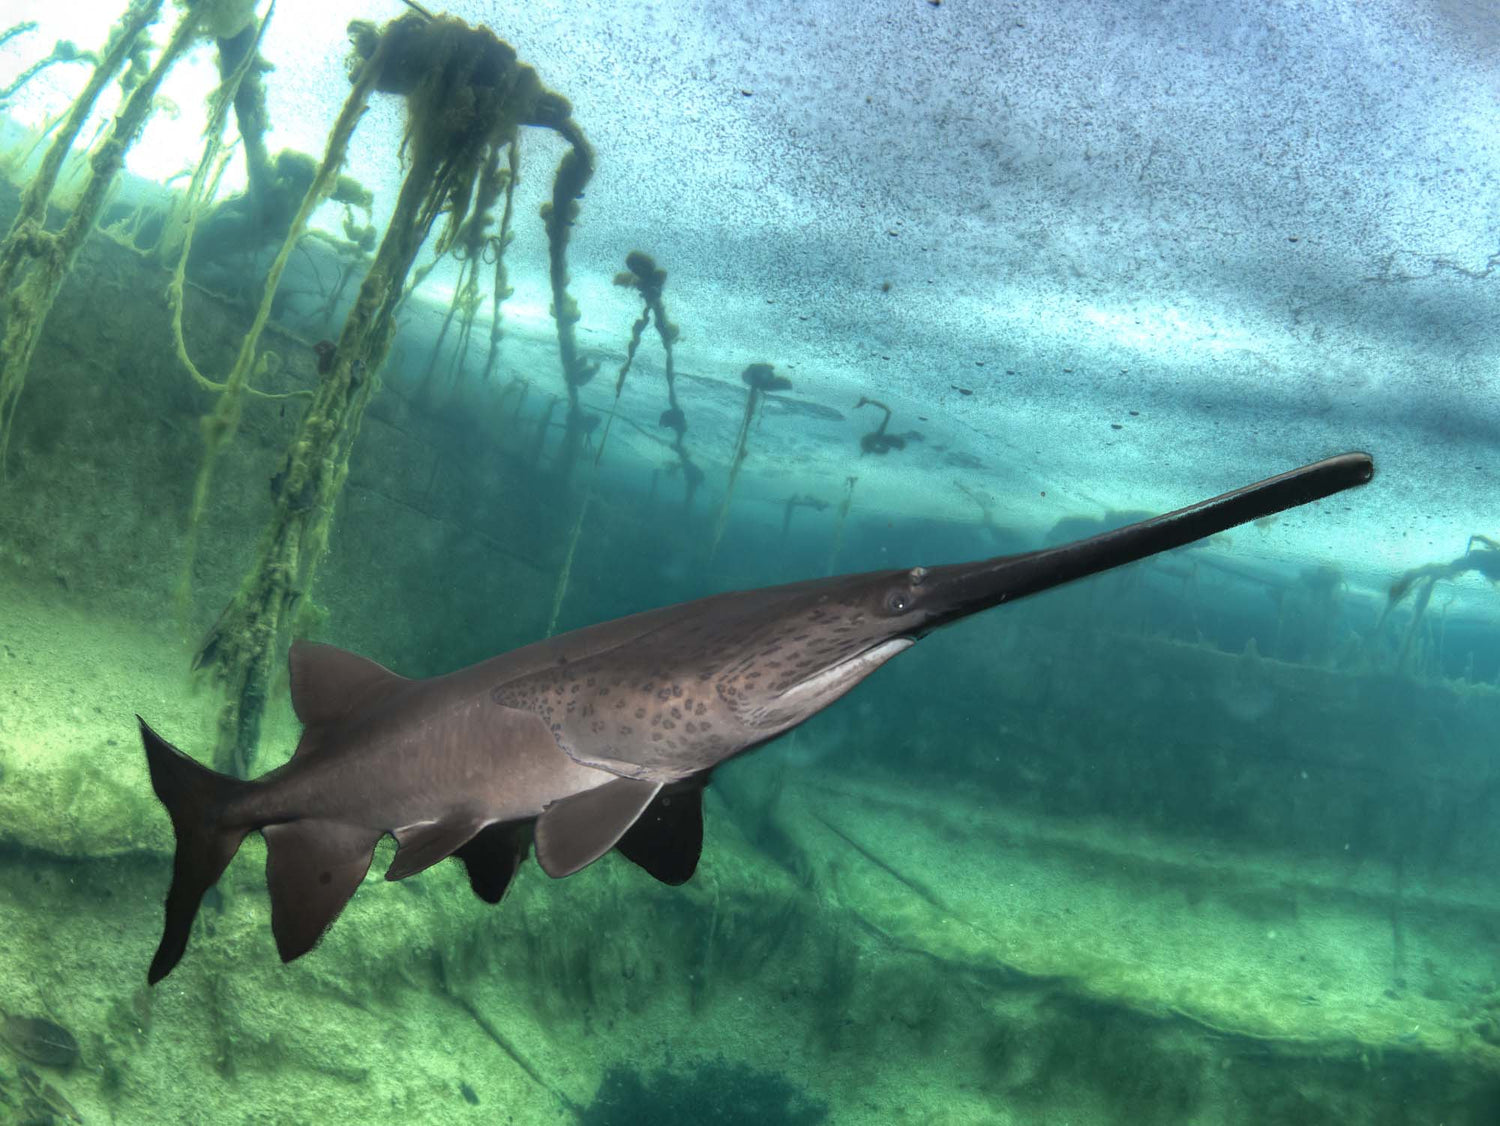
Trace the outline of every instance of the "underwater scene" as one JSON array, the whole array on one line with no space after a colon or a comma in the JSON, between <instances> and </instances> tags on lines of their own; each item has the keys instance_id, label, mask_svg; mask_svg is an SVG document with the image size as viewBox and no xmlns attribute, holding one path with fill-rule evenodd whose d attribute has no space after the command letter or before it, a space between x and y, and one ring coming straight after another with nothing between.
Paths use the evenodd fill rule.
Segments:
<instances>
[{"instance_id":1,"label":"underwater scene","mask_svg":"<svg viewBox=\"0 0 1500 1126\"><path fill-rule=\"evenodd\" d=\"M751 0L454 0L5 0L0 29L0 1124L1071 1124L1497 1124L1500 1120L1500 577L1500 5L1472 0Z\"/></svg>"}]
</instances>

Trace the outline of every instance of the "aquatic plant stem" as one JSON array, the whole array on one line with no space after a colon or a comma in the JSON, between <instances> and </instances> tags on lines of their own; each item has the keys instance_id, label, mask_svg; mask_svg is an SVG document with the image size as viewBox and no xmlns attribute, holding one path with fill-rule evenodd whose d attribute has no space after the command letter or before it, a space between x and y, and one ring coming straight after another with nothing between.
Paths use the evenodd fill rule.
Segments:
<instances>
[{"instance_id":1,"label":"aquatic plant stem","mask_svg":"<svg viewBox=\"0 0 1500 1126\"><path fill-rule=\"evenodd\" d=\"M264 706L272 678L282 619L311 580L308 548L327 541L326 519L314 520L337 493L347 469L347 450L337 450L341 435L352 446L353 433L339 424L354 401L362 408L375 384L369 360L382 359L389 340L363 341L365 348L345 348L346 341L386 303L391 259L404 255L411 233L398 241L398 222L413 224L420 199L410 190L419 171L430 179L433 168L412 166L389 230L345 327L331 368L318 388L292 442L274 514L262 537L256 564L200 648L194 667L211 668L227 689L227 700L219 715L215 763L219 770L249 777ZM215 459L236 430L243 402L242 391L254 363L255 345L266 322L275 288L309 216L332 186L386 59L389 40L384 36L372 56L363 63L331 133L323 161L267 277L261 304L214 411L203 420L205 458L196 483L190 527L196 530L205 507ZM397 297L411 259L402 258L405 264L395 280ZM409 247L413 257L422 240Z\"/></svg>"},{"instance_id":2,"label":"aquatic plant stem","mask_svg":"<svg viewBox=\"0 0 1500 1126\"><path fill-rule=\"evenodd\" d=\"M0 174L17 175L26 168L35 152L62 123L66 115L61 113L47 115L38 130L34 133L25 147L0 156Z\"/></svg>"},{"instance_id":3,"label":"aquatic plant stem","mask_svg":"<svg viewBox=\"0 0 1500 1126\"><path fill-rule=\"evenodd\" d=\"M156 247L156 253L163 261L180 249L180 267L184 265L197 219L216 189L223 170L220 153L224 146L223 136L229 110L235 103L242 85L255 66L260 45L275 11L275 0L271 0L255 31L248 49L210 97L208 120L204 133L207 141L185 191L173 201ZM178 301L177 312L180 320L181 282L174 279Z\"/></svg>"},{"instance_id":4,"label":"aquatic plant stem","mask_svg":"<svg viewBox=\"0 0 1500 1126\"><path fill-rule=\"evenodd\" d=\"M335 346L330 363L288 449L278 480L273 514L261 538L257 562L202 645L195 667L211 668L226 690L215 755L217 768L248 777L253 771L260 724L286 620L310 592L318 563L326 551L334 508L347 480L350 455L395 333L395 314L404 297L407 275L440 214L448 219L437 245L440 253L448 248L460 227L477 171L516 119L510 96L530 69L518 65L513 51L490 32L447 17L431 20L407 14L379 31L358 24L363 58L350 99L361 101L372 88L402 93L407 98L406 171L387 230ZM409 81L416 60L424 64Z\"/></svg>"},{"instance_id":5,"label":"aquatic plant stem","mask_svg":"<svg viewBox=\"0 0 1500 1126\"><path fill-rule=\"evenodd\" d=\"M555 588L546 634L549 638L554 634L570 581L572 567L579 539L596 490L599 466L619 404L624 386L647 325L654 316L666 356L666 374L670 391L674 382L672 348L680 330L667 319L662 292L667 277L665 270L658 269L650 256L634 250L626 258L627 272L615 276L616 285L627 285L637 289L644 301L643 312L632 324L626 356L617 374L613 403L591 464L589 479L570 534L564 559ZM685 426L673 392L671 399L678 423L673 426L679 445Z\"/></svg>"},{"instance_id":6,"label":"aquatic plant stem","mask_svg":"<svg viewBox=\"0 0 1500 1126\"><path fill-rule=\"evenodd\" d=\"M491 296L491 319L488 346L483 368L483 379L487 381L493 378L499 355L499 345L503 336L501 306L514 292L509 285L504 255L514 237L512 229L514 194L519 175L519 147L516 139L512 139L508 147L508 175L505 186L505 200L498 234L495 243L495 257Z\"/></svg>"},{"instance_id":7,"label":"aquatic plant stem","mask_svg":"<svg viewBox=\"0 0 1500 1126\"><path fill-rule=\"evenodd\" d=\"M569 587L573 563L583 527L594 497L599 466L617 410L623 383L623 376L616 388L615 403L606 420L591 466L588 482L569 536L568 544L555 588L545 635L550 638L555 632L563 603Z\"/></svg>"},{"instance_id":8,"label":"aquatic plant stem","mask_svg":"<svg viewBox=\"0 0 1500 1126\"><path fill-rule=\"evenodd\" d=\"M431 403L435 385L435 373L442 347L455 316L472 285L477 286L477 282L471 282L471 276L477 268L477 261L466 258L460 265L459 279L429 355L419 392L421 398Z\"/></svg>"},{"instance_id":9,"label":"aquatic plant stem","mask_svg":"<svg viewBox=\"0 0 1500 1126\"><path fill-rule=\"evenodd\" d=\"M712 563L727 527L728 515L734 489L741 466L748 452L746 445L749 430L758 402L759 394L753 387L749 393L732 456L726 490L717 515L708 553L708 562Z\"/></svg>"},{"instance_id":10,"label":"aquatic plant stem","mask_svg":"<svg viewBox=\"0 0 1500 1126\"><path fill-rule=\"evenodd\" d=\"M28 230L43 230L48 204L60 170L103 89L129 57L141 32L157 19L163 0L134 0L106 46L105 54L63 119L61 129L46 153L36 174L22 193L19 207L4 243L0 245L0 292L7 291L24 256L20 243Z\"/></svg>"},{"instance_id":11,"label":"aquatic plant stem","mask_svg":"<svg viewBox=\"0 0 1500 1126\"><path fill-rule=\"evenodd\" d=\"M747 441L749 432L761 402L762 395L759 389L753 386L749 390L747 401L734 447L725 494L718 513L708 552L708 562L712 564L726 529L731 501L740 468L748 455Z\"/></svg>"},{"instance_id":12,"label":"aquatic plant stem","mask_svg":"<svg viewBox=\"0 0 1500 1126\"><path fill-rule=\"evenodd\" d=\"M539 102L539 112L529 123L554 129L572 146L560 162L554 180L552 199L541 210L549 242L549 274L552 292L552 308L569 407L565 424L565 438L558 462L565 475L575 461L584 432L578 389L592 379L598 368L579 355L574 327L582 315L567 289L570 280L565 256L578 209L577 201L593 174L595 155L580 127L571 119L571 108L565 100L554 95Z\"/></svg>"},{"instance_id":13,"label":"aquatic plant stem","mask_svg":"<svg viewBox=\"0 0 1500 1126\"><path fill-rule=\"evenodd\" d=\"M237 432L246 394L275 397L250 387L251 377L265 370L269 360L256 354L282 274L313 212L332 189L346 156L349 140L363 115L375 81L375 68L367 67L360 72L331 131L322 163L307 191L265 279L260 300L250 326L241 341L235 363L222 383L211 381L196 366L187 352L182 323L185 275L198 209L190 215L178 260L167 294L176 355L196 384L219 395L211 411L199 421L205 449L197 472L189 511L179 601L185 614L188 601L198 533L207 505L217 460ZM288 394L307 395L305 391Z\"/></svg>"},{"instance_id":14,"label":"aquatic plant stem","mask_svg":"<svg viewBox=\"0 0 1500 1126\"><path fill-rule=\"evenodd\" d=\"M0 88L0 106L4 105L18 92L40 73L50 67L62 63L94 63L97 67L98 59L90 53L78 51L69 41L59 41L50 54L30 65L10 83ZM0 33L0 45L17 33L28 29L28 25L22 24ZM29 28L34 28L36 24L30 24Z\"/></svg>"},{"instance_id":15,"label":"aquatic plant stem","mask_svg":"<svg viewBox=\"0 0 1500 1126\"><path fill-rule=\"evenodd\" d=\"M11 25L0 31L0 46L21 35L37 29L37 22L28 20Z\"/></svg>"},{"instance_id":16,"label":"aquatic plant stem","mask_svg":"<svg viewBox=\"0 0 1500 1126\"><path fill-rule=\"evenodd\" d=\"M852 505L852 499L858 478L854 476L846 477L845 494L837 513L834 537L825 569L825 575L833 575L842 546L846 519Z\"/></svg>"},{"instance_id":17,"label":"aquatic plant stem","mask_svg":"<svg viewBox=\"0 0 1500 1126\"><path fill-rule=\"evenodd\" d=\"M564 558L554 590L545 636L550 638L555 633L561 609L569 587L573 563L583 527L593 500L599 459L609 432L609 426L615 416L611 412L602 435L592 466L588 483L571 529Z\"/></svg>"},{"instance_id":18,"label":"aquatic plant stem","mask_svg":"<svg viewBox=\"0 0 1500 1126\"><path fill-rule=\"evenodd\" d=\"M90 157L90 179L60 232L46 231L47 208L61 168L102 89L128 59L140 34L158 16L163 0L140 0L132 4L44 157L41 167L22 195L18 212L0 249L0 372L0 480L4 479L13 418L45 320L104 204L127 154L154 109L154 98L164 76L195 39L200 13L186 12L153 68L126 101L115 122L112 133Z\"/></svg>"}]
</instances>

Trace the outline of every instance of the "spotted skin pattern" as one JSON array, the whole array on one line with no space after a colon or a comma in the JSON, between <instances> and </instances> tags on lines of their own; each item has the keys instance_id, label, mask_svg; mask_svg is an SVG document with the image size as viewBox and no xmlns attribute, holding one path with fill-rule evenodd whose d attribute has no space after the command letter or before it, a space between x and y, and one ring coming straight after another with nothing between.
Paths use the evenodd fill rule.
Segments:
<instances>
[{"instance_id":1,"label":"spotted skin pattern","mask_svg":"<svg viewBox=\"0 0 1500 1126\"><path fill-rule=\"evenodd\" d=\"M624 775L667 782L685 778L754 747L797 724L819 708L782 701L783 695L820 673L858 655L889 630L889 621L874 622L863 602L864 591L833 598L819 581L789 588L777 615L768 618L763 599L737 607L728 595L719 615L694 617L633 640L627 655L613 649L573 659L561 654L553 664L496 687L490 695L497 704L538 714L563 750L576 761ZM898 572L870 577L882 586L910 573Z\"/></svg>"}]
</instances>

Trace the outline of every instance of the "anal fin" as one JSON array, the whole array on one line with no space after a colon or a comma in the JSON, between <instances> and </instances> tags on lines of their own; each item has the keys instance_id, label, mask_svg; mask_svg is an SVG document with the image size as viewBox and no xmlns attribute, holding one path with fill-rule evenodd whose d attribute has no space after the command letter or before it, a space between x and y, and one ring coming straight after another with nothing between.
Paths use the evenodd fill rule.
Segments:
<instances>
[{"instance_id":1,"label":"anal fin","mask_svg":"<svg viewBox=\"0 0 1500 1126\"><path fill-rule=\"evenodd\" d=\"M439 821L420 824L396 829L394 833L399 845L397 853L385 875L387 881L399 880L418 873L453 854L484 828L484 819L471 816L456 816Z\"/></svg>"},{"instance_id":2,"label":"anal fin","mask_svg":"<svg viewBox=\"0 0 1500 1126\"><path fill-rule=\"evenodd\" d=\"M703 838L702 806L703 782L698 778L666 786L618 842L617 850L662 883L674 886L687 882L695 872L700 857Z\"/></svg>"},{"instance_id":3,"label":"anal fin","mask_svg":"<svg viewBox=\"0 0 1500 1126\"><path fill-rule=\"evenodd\" d=\"M340 913L367 873L380 832L368 828L325 820L308 819L269 825L261 830L267 843L267 880L271 898L273 931L281 959L287 963L310 950Z\"/></svg>"},{"instance_id":4,"label":"anal fin","mask_svg":"<svg viewBox=\"0 0 1500 1126\"><path fill-rule=\"evenodd\" d=\"M473 891L483 902L498 905L531 847L531 827L529 822L500 822L486 826L467 842L453 852L453 857L464 864Z\"/></svg>"},{"instance_id":5,"label":"anal fin","mask_svg":"<svg viewBox=\"0 0 1500 1126\"><path fill-rule=\"evenodd\" d=\"M560 878L581 870L615 846L662 789L662 783L643 779L619 777L603 785L570 796L548 805L537 822L535 832L536 855L539 863L549 876Z\"/></svg>"}]
</instances>

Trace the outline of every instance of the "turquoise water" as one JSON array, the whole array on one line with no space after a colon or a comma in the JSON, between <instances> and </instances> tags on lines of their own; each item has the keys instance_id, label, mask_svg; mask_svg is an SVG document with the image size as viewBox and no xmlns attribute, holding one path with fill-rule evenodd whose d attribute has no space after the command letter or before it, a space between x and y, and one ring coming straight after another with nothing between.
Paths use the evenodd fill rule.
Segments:
<instances>
[{"instance_id":1,"label":"turquoise water","mask_svg":"<svg viewBox=\"0 0 1500 1126\"><path fill-rule=\"evenodd\" d=\"M0 1124L54 1122L1491 1123L1500 1115L1497 540L1491 236L1496 23L1481 6L1318 3L1266 11L1210 5L551 5L423 11L283 1L274 9L236 5L7 10L0 33L0 422L6 433L0 513ZM702 798L702 858L682 885L653 879L628 841L566 878L548 877L541 807L561 800L577 744L455 738L440 707L398 751L366 716L412 715L396 682L287 675L294 638L343 647L407 678L438 677L551 637L578 667L569 632L672 603L836 575L961 563L1069 543L1349 450L1375 458L1373 482L941 628L786 733L715 768ZM489 864L526 852L499 905L474 895L471 856L388 882L396 841L360 845L346 908L305 953L273 922L271 884L330 838L275 836L303 807L258 820L194 917L182 961L148 986L177 844L135 717L207 767L251 778L286 764L321 699L300 763L337 753L349 764L308 790L347 823L445 777L435 747L481 764L465 785L513 799L526 763L547 762L542 802ZM723 703L750 641L719 625L679 672ZM239 783L220 782L178 834L226 822ZM119 61L63 139L94 64L54 42ZM277 895L278 920L304 916L328 894L294 882ZM406 806L376 829L422 825Z\"/></svg>"}]
</instances>

